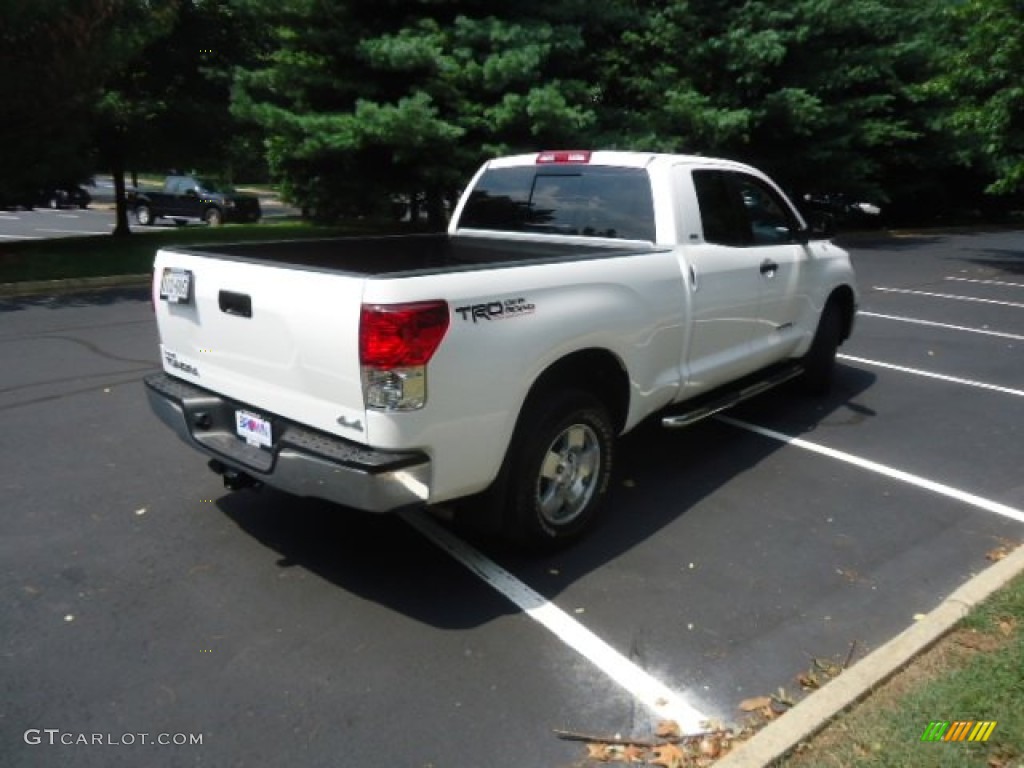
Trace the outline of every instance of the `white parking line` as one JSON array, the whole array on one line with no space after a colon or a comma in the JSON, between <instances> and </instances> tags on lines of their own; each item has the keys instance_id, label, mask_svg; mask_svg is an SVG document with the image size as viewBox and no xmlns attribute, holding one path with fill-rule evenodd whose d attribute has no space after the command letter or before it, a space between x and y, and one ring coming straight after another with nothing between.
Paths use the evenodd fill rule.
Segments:
<instances>
[{"instance_id":1,"label":"white parking line","mask_svg":"<svg viewBox=\"0 0 1024 768\"><path fill-rule=\"evenodd\" d=\"M986 280L965 278L949 276L945 278L948 281L952 281L986 285L992 285L1006 287L1024 288L1024 284L1020 283L996 280Z\"/></svg>"},{"instance_id":2,"label":"white parking line","mask_svg":"<svg viewBox=\"0 0 1024 768\"><path fill-rule=\"evenodd\" d=\"M961 331L990 336L1024 341L1024 335L968 327L913 318L863 311L857 311L857 317L868 317L908 323L951 330Z\"/></svg>"},{"instance_id":3,"label":"white parking line","mask_svg":"<svg viewBox=\"0 0 1024 768\"><path fill-rule=\"evenodd\" d=\"M112 233L109 230L105 231L95 231L75 230L44 228L35 228L34 231L53 233L62 233L82 235L108 235Z\"/></svg>"},{"instance_id":4,"label":"white parking line","mask_svg":"<svg viewBox=\"0 0 1024 768\"><path fill-rule=\"evenodd\" d=\"M874 286L873 290L890 293L921 296L987 304L1010 307L1020 308L1024 308L1024 304L1016 302L1001 301L997 300L951 294L947 294L914 290L893 288L878 286Z\"/></svg>"},{"instance_id":5,"label":"white parking line","mask_svg":"<svg viewBox=\"0 0 1024 768\"><path fill-rule=\"evenodd\" d=\"M701 732L709 718L681 695L654 678L541 595L517 579L513 575L449 532L420 511L400 513L404 520L478 576L603 672L659 718L675 720L685 733Z\"/></svg>"},{"instance_id":6,"label":"white parking line","mask_svg":"<svg viewBox=\"0 0 1024 768\"><path fill-rule=\"evenodd\" d=\"M837 358L843 360L896 371L929 378L973 387L1011 395L1024 397L1024 390L1015 389L973 380L921 370L844 354L838 354Z\"/></svg>"},{"instance_id":7,"label":"white parking line","mask_svg":"<svg viewBox=\"0 0 1024 768\"><path fill-rule=\"evenodd\" d=\"M1020 523L1024 523L1024 511L909 473L838 450L726 416L720 415L713 417L723 423L790 445L839 460L869 471L948 497L980 509L997 514Z\"/></svg>"}]
</instances>

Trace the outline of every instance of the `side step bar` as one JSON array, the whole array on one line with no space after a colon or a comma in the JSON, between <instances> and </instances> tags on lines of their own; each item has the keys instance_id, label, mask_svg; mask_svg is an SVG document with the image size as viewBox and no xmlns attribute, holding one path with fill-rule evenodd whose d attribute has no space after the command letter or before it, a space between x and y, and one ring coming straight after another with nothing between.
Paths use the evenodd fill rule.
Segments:
<instances>
[{"instance_id":1,"label":"side step bar","mask_svg":"<svg viewBox=\"0 0 1024 768\"><path fill-rule=\"evenodd\" d=\"M752 381L748 379L743 380L734 388L727 389L723 392L714 393L709 401L699 397L700 402L696 403L687 410L662 417L662 426L666 428L679 428L688 426L705 419L776 387L804 373L804 367L797 362L780 368L773 369L769 375Z\"/></svg>"}]
</instances>

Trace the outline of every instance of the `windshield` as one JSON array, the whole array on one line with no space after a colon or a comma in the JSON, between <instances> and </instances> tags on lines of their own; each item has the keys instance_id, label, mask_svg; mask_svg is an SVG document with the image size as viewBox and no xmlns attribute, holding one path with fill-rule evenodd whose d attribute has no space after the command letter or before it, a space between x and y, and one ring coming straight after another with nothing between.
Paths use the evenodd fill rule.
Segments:
<instances>
[{"instance_id":1,"label":"windshield","mask_svg":"<svg viewBox=\"0 0 1024 768\"><path fill-rule=\"evenodd\" d=\"M652 193L647 173L644 169L573 165L569 166L520 167L491 169L485 172L470 195L459 223L460 227L492 230L546 233L655 241L655 231Z\"/></svg>"},{"instance_id":2,"label":"windshield","mask_svg":"<svg viewBox=\"0 0 1024 768\"><path fill-rule=\"evenodd\" d=\"M198 178L197 181L200 187L203 191L212 192L227 193L234 192L234 188L228 184L217 182L208 178Z\"/></svg>"}]
</instances>

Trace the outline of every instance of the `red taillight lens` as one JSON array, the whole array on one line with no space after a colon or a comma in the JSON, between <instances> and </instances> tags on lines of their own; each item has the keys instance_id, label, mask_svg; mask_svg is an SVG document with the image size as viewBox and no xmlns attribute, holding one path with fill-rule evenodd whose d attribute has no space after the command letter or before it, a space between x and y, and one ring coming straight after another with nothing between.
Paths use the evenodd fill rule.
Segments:
<instances>
[{"instance_id":1,"label":"red taillight lens","mask_svg":"<svg viewBox=\"0 0 1024 768\"><path fill-rule=\"evenodd\" d=\"M440 344L449 326L450 313L446 302L439 300L425 302L385 305L363 305L361 310L359 342L360 348L360 361L362 365L384 370L401 367L426 365Z\"/></svg>"}]
</instances>

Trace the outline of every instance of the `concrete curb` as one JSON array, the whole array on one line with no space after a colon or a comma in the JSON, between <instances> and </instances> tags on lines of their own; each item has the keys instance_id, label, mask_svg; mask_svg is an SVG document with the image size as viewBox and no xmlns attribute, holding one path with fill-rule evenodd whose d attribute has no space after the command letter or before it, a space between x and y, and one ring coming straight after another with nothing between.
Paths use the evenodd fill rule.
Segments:
<instances>
[{"instance_id":1,"label":"concrete curb","mask_svg":"<svg viewBox=\"0 0 1024 768\"><path fill-rule=\"evenodd\" d=\"M26 296L72 293L98 289L147 285L151 282L152 278L150 274L89 277L36 281L29 281L10 283L0 283L0 298L14 298Z\"/></svg>"},{"instance_id":2,"label":"concrete curb","mask_svg":"<svg viewBox=\"0 0 1024 768\"><path fill-rule=\"evenodd\" d=\"M949 632L969 611L1024 570L1024 546L1020 546L1012 553L974 577L947 597L936 609L844 672L821 689L800 702L783 716L768 725L715 764L716 768L761 768L780 758L821 729L846 708L857 702Z\"/></svg>"}]
</instances>

